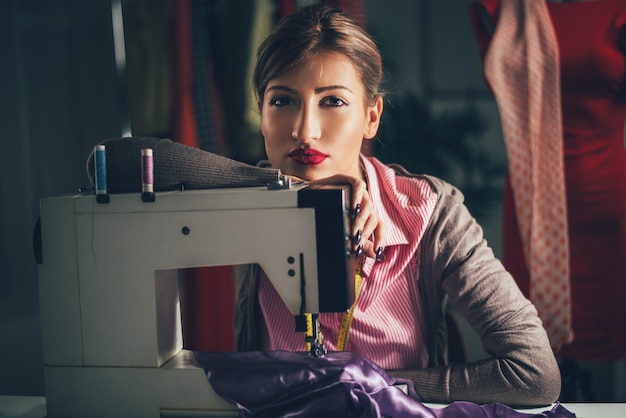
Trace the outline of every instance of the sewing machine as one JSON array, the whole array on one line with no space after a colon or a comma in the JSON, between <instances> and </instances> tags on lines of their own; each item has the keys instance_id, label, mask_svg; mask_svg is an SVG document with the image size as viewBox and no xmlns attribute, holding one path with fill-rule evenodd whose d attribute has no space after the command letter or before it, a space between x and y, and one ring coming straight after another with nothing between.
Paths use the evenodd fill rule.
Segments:
<instances>
[{"instance_id":1,"label":"sewing machine","mask_svg":"<svg viewBox=\"0 0 626 418\"><path fill-rule=\"evenodd\" d=\"M183 349L177 274L179 268L259 263L295 317L305 312L340 312L348 309L353 299L353 268L350 255L348 187L329 187L318 190L292 185L288 187L193 190L156 193L152 201L143 201L138 194L113 194L103 203L98 203L95 194L53 197L41 200L42 263L38 267L47 411L49 418L95 418L216 417L237 416L236 408L214 393L203 370L194 363L193 353Z\"/></svg>"}]
</instances>

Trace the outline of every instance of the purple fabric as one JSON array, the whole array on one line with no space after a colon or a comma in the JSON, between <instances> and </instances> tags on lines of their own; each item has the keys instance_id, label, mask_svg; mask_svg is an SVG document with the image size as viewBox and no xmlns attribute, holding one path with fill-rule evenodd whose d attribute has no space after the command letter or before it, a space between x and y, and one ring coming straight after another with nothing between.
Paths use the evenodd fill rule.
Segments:
<instances>
[{"instance_id":1,"label":"purple fabric","mask_svg":"<svg viewBox=\"0 0 626 418\"><path fill-rule=\"evenodd\" d=\"M480 405L469 402L454 402L442 408L430 408L419 401L410 381L392 378L382 369L370 360L350 352L331 353L323 357L317 358L301 353L283 351L251 351L238 353L215 353L195 352L196 358L205 370L213 389L226 400L237 406L240 417L289 417L308 418L328 416L375 418L413 418L417 417L440 418L526 418L530 417L575 418L574 414L558 404L553 408L540 414L523 413L501 404ZM408 386L409 396L400 388L399 383Z\"/></svg>"}]
</instances>

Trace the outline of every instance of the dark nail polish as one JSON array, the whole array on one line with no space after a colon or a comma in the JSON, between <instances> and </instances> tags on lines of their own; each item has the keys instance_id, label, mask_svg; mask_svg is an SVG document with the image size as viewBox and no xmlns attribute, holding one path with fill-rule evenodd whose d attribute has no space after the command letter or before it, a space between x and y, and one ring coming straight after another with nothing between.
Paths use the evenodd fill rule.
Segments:
<instances>
[{"instance_id":1,"label":"dark nail polish","mask_svg":"<svg viewBox=\"0 0 626 418\"><path fill-rule=\"evenodd\" d=\"M362 256L363 252L363 246L361 245L359 245L356 250L355 255L356 258L360 258Z\"/></svg>"},{"instance_id":2,"label":"dark nail polish","mask_svg":"<svg viewBox=\"0 0 626 418\"><path fill-rule=\"evenodd\" d=\"M362 231L360 230L358 230L354 237L354 245L358 245L360 242L362 238Z\"/></svg>"},{"instance_id":3,"label":"dark nail polish","mask_svg":"<svg viewBox=\"0 0 626 418\"><path fill-rule=\"evenodd\" d=\"M381 245L376 251L376 261L383 261L385 260L385 256L383 253L383 248Z\"/></svg>"},{"instance_id":4,"label":"dark nail polish","mask_svg":"<svg viewBox=\"0 0 626 418\"><path fill-rule=\"evenodd\" d=\"M357 204L354 209L354 218L358 217L361 211L361 204Z\"/></svg>"}]
</instances>

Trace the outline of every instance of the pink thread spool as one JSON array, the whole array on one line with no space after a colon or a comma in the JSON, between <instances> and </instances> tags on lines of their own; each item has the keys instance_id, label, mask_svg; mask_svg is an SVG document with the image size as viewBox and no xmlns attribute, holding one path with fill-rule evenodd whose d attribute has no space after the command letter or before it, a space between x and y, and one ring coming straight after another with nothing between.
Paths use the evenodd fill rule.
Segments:
<instances>
[{"instance_id":1,"label":"pink thread spool","mask_svg":"<svg viewBox=\"0 0 626 418\"><path fill-rule=\"evenodd\" d=\"M142 200L145 202L155 202L154 187L154 174L153 151L151 148L141 149L141 164L142 186Z\"/></svg>"}]
</instances>

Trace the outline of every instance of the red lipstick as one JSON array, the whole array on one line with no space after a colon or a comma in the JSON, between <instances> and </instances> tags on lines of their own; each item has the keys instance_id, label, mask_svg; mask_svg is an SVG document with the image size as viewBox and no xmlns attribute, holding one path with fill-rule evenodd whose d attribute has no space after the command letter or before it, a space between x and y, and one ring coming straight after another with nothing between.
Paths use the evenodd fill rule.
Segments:
<instances>
[{"instance_id":1,"label":"red lipstick","mask_svg":"<svg viewBox=\"0 0 626 418\"><path fill-rule=\"evenodd\" d=\"M288 156L294 161L299 164L304 165L317 165L323 162L329 156L314 149L308 149L298 148L289 153Z\"/></svg>"}]
</instances>

